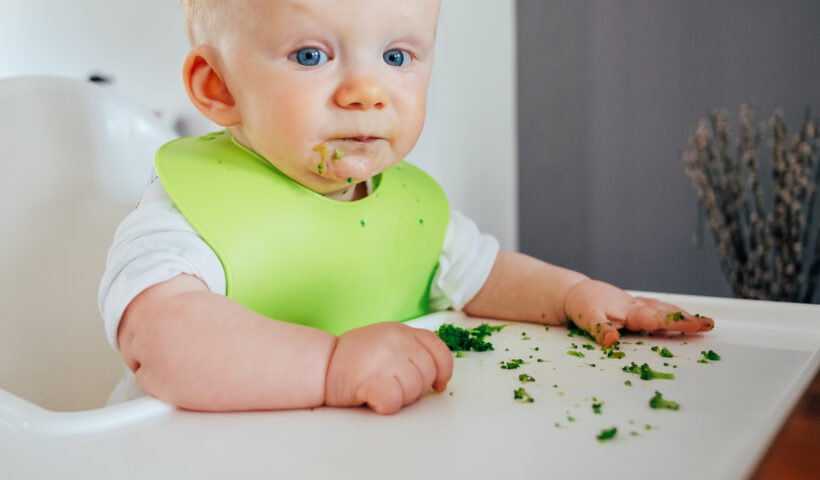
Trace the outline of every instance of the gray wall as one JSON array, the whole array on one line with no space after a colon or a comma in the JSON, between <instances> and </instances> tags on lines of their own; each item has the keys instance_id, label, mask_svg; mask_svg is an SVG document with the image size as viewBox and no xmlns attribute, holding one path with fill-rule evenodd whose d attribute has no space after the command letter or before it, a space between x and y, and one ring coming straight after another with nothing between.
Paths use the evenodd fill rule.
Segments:
<instances>
[{"instance_id":1,"label":"gray wall","mask_svg":"<svg viewBox=\"0 0 820 480\"><path fill-rule=\"evenodd\" d=\"M521 251L630 289L727 296L732 294L721 272L708 227L703 227L706 240L700 248L692 243L697 221L696 194L680 162L680 152L688 147L688 138L699 119L716 107L728 108L736 126L738 108L744 100L757 100L757 119L767 119L776 107L784 109L789 126L798 127L807 104L820 111L820 0L676 0L672 1L602 0L517 0L520 242Z\"/></svg>"}]
</instances>

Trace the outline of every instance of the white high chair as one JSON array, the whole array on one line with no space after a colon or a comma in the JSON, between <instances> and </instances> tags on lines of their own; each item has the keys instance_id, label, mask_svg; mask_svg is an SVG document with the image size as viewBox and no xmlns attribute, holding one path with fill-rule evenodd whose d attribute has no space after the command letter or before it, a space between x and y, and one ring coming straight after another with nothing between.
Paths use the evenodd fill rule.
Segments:
<instances>
[{"instance_id":1,"label":"white high chair","mask_svg":"<svg viewBox=\"0 0 820 480\"><path fill-rule=\"evenodd\" d=\"M104 87L73 79L50 77L20 77L0 80L0 212L2 264L0 276L0 415L20 413L87 410L103 407L109 393L123 373L123 361L107 343L97 305L97 290L116 225L133 209L149 179L155 148L175 136L151 112Z\"/></svg>"}]
</instances>

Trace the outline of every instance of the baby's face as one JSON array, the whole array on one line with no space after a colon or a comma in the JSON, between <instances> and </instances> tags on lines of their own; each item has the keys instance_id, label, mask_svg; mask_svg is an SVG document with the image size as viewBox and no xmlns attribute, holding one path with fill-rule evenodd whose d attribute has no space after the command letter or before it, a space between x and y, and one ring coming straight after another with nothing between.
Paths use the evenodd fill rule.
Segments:
<instances>
[{"instance_id":1,"label":"baby's face","mask_svg":"<svg viewBox=\"0 0 820 480\"><path fill-rule=\"evenodd\" d=\"M236 25L235 42L224 58L224 78L237 103L242 121L230 128L237 140L261 155L290 177L314 191L326 193L348 188L351 182L362 181L400 162L414 146L421 132L425 114L427 89L432 68L434 44L440 0L383 1L356 0L246 0L241 21ZM323 149L327 157L322 165Z\"/></svg>"}]
</instances>

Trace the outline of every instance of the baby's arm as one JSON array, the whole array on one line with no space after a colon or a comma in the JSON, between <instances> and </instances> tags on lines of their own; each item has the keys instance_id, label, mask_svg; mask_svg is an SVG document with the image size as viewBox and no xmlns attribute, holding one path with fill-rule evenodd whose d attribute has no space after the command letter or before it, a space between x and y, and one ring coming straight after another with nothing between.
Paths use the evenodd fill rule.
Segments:
<instances>
[{"instance_id":1,"label":"baby's arm","mask_svg":"<svg viewBox=\"0 0 820 480\"><path fill-rule=\"evenodd\" d=\"M464 312L475 316L563 325L571 318L577 326L592 334L601 345L611 345L620 339L618 329L625 328L635 331L672 330L690 333L712 329L714 324L711 318L692 315L676 306L655 300L632 296L620 289L604 282L594 281L579 273L551 265L534 258L516 252L500 252L487 281L474 299L464 307Z\"/></svg>"},{"instance_id":2,"label":"baby's arm","mask_svg":"<svg viewBox=\"0 0 820 480\"><path fill-rule=\"evenodd\" d=\"M432 333L392 322L371 325L348 332L338 338L320 330L270 319L254 312L221 295L211 292L197 277L181 275L145 290L130 303L121 320L118 336L121 351L128 367L135 372L138 382L146 392L181 407L195 410L218 411L305 408L322 405L352 406L366 403L379 413L393 413L433 388L443 391L452 373L452 358L446 346Z\"/></svg>"}]
</instances>

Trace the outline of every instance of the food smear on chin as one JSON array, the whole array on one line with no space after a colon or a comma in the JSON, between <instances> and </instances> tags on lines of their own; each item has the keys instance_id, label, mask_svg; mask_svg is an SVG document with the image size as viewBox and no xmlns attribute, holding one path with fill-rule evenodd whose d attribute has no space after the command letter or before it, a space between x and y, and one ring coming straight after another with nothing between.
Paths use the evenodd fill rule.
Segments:
<instances>
[{"instance_id":1,"label":"food smear on chin","mask_svg":"<svg viewBox=\"0 0 820 480\"><path fill-rule=\"evenodd\" d=\"M317 168L317 173L321 175L324 173L327 156L327 146L321 144L313 147L312 151L321 152L321 160Z\"/></svg>"}]
</instances>

